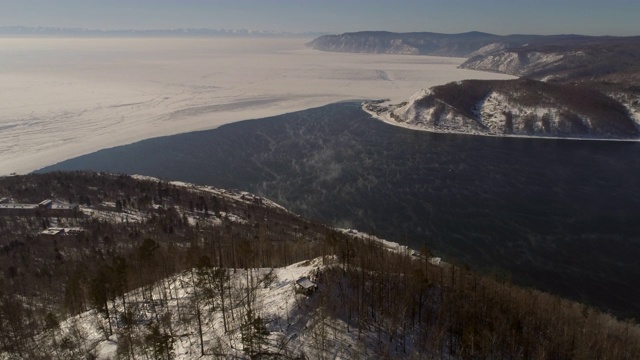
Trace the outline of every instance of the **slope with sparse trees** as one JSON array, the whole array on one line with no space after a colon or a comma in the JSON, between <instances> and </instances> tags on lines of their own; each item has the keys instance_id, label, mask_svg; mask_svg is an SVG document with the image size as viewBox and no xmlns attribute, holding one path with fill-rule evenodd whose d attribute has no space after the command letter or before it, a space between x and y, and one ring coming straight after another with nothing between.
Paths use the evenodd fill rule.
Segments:
<instances>
[{"instance_id":1,"label":"slope with sparse trees","mask_svg":"<svg viewBox=\"0 0 640 360\"><path fill-rule=\"evenodd\" d=\"M517 287L504 280L482 276L463 267L433 261L427 249L418 252L354 231L341 231L297 217L269 201L244 193L117 175L82 173L54 173L0 178L0 196L26 202L46 197L61 201L81 199L83 217L50 219L0 215L0 358L58 359L75 358L167 359L204 358L422 358L633 359L640 350L640 329L630 321L624 322L586 306L534 290ZM52 238L39 234L46 222L85 229L80 235ZM304 275L317 283L317 291L306 295L295 290L295 281Z\"/></svg>"}]
</instances>

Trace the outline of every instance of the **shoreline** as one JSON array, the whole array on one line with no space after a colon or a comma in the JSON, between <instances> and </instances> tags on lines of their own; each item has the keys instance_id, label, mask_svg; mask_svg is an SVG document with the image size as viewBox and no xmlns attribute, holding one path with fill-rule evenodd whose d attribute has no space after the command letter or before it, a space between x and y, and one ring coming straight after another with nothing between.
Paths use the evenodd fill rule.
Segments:
<instances>
[{"instance_id":1,"label":"shoreline","mask_svg":"<svg viewBox=\"0 0 640 360\"><path fill-rule=\"evenodd\" d=\"M452 130L428 128L409 124L400 123L392 119L388 116L388 112L384 112L380 114L370 110L366 109L367 102L366 101L361 104L361 109L372 117L389 125L404 128L410 130L421 131L440 134L465 135L474 136L481 136L499 138L513 138L530 139L553 140L586 141L622 142L629 143L640 143L640 138L636 139L595 138L573 137L561 137L539 136L525 135L503 134L497 134L474 132L473 131L465 132Z\"/></svg>"}]
</instances>

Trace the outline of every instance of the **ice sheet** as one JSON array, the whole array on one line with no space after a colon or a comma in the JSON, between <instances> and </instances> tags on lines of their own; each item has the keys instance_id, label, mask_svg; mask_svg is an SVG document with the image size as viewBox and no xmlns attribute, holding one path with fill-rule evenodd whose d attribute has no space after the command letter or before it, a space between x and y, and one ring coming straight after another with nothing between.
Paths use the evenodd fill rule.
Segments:
<instances>
[{"instance_id":1,"label":"ice sheet","mask_svg":"<svg viewBox=\"0 0 640 360\"><path fill-rule=\"evenodd\" d=\"M226 123L281 114L344 100L388 98L399 102L419 89L462 79L512 78L504 75L455 68L465 59L420 56L331 53L307 49L303 44L311 39L226 39L222 38L180 39L104 39L75 38L71 39L0 39L0 175L28 172L63 160L102 149L153 137L214 128Z\"/></svg>"}]
</instances>

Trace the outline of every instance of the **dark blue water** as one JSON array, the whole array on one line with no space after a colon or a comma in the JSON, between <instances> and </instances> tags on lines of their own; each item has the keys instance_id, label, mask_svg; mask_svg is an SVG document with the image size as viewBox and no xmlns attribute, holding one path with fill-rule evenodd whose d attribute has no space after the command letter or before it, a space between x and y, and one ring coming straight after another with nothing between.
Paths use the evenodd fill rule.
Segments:
<instances>
[{"instance_id":1,"label":"dark blue water","mask_svg":"<svg viewBox=\"0 0 640 360\"><path fill-rule=\"evenodd\" d=\"M101 151L49 167L42 171L81 169L141 174L250 191L270 198L302 215L344 227L352 227L419 248L426 246L438 255L473 268L511 278L517 282L592 304L621 317L640 317L640 144L635 143L499 138L417 132L387 125L371 118L354 103L342 103L291 114L223 126L217 129L148 140L126 146Z\"/></svg>"}]
</instances>

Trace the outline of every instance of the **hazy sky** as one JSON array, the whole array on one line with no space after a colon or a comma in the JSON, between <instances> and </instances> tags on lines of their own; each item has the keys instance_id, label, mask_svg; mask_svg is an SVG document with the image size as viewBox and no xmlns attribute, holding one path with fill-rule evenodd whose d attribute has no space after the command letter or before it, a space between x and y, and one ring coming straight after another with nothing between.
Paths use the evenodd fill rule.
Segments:
<instances>
[{"instance_id":1,"label":"hazy sky","mask_svg":"<svg viewBox=\"0 0 640 360\"><path fill-rule=\"evenodd\" d=\"M634 0L392 0L208 0L0 0L0 26L12 26L79 27L95 29L155 29L182 28L245 29L296 32L319 31L334 33L365 30L414 31L429 31L451 33L475 30L500 34L523 33L549 34L554 33L576 33L594 35L640 35L637 18L640 13L640 1Z\"/></svg>"}]
</instances>

